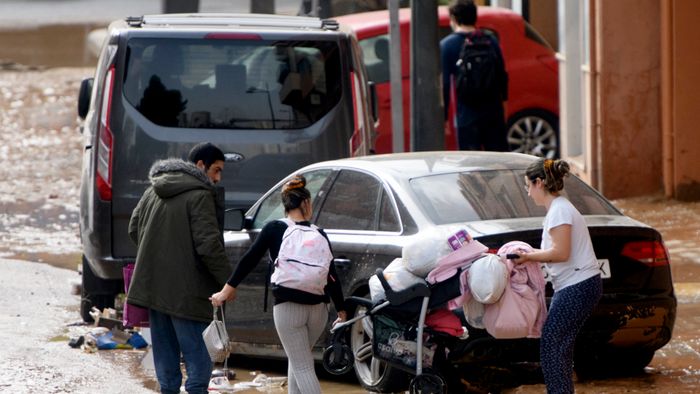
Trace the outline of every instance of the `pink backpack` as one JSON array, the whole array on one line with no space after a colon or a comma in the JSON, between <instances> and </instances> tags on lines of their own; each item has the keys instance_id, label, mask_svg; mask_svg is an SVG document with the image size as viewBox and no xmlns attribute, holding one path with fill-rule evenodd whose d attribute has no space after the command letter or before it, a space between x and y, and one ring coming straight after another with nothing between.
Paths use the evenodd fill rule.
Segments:
<instances>
[{"instance_id":1,"label":"pink backpack","mask_svg":"<svg viewBox=\"0 0 700 394\"><path fill-rule=\"evenodd\" d=\"M319 232L318 227L314 225L308 226L299 225L289 219L280 219L289 226L284 233L278 256L274 263L274 270L270 278L270 282L277 285L307 292L312 294L323 295L327 280L330 264L333 258L330 250L330 246L327 239Z\"/></svg>"}]
</instances>

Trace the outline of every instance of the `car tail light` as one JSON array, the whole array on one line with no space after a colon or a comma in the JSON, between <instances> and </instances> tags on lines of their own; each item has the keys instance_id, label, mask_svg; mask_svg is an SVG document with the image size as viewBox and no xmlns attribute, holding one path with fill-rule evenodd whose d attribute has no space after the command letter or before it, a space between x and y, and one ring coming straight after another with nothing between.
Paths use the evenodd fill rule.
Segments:
<instances>
[{"instance_id":1,"label":"car tail light","mask_svg":"<svg viewBox=\"0 0 700 394\"><path fill-rule=\"evenodd\" d=\"M112 197L112 183L111 185L112 162L113 136L110 127L111 104L114 79L114 65L108 71L105 78L101 102L98 138L97 154L96 179L97 188L100 199L107 201L111 201Z\"/></svg>"},{"instance_id":2,"label":"car tail light","mask_svg":"<svg viewBox=\"0 0 700 394\"><path fill-rule=\"evenodd\" d=\"M362 102L362 93L360 90L360 82L355 72L351 72L350 75L352 86L352 96L353 110L354 130L349 142L350 148L350 156L356 156L362 142L362 137L365 126Z\"/></svg>"},{"instance_id":3,"label":"car tail light","mask_svg":"<svg viewBox=\"0 0 700 394\"><path fill-rule=\"evenodd\" d=\"M652 267L661 266L665 266L669 264L668 252L664 244L660 241L636 241L632 242L628 242L623 248L621 255L638 261Z\"/></svg>"}]
</instances>

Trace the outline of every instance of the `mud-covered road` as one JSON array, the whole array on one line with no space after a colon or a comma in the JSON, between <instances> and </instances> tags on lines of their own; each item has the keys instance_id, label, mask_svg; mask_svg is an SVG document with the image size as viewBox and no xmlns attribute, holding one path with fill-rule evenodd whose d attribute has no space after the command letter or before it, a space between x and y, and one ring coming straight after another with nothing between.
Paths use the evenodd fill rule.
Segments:
<instances>
[{"instance_id":1,"label":"mud-covered road","mask_svg":"<svg viewBox=\"0 0 700 394\"><path fill-rule=\"evenodd\" d=\"M70 295L71 281L78 281L76 268L80 260L80 248L78 222L78 190L81 161L81 137L76 111L76 98L80 81L93 73L92 69L70 68L37 70L10 64L0 65L0 130L0 328L0 360L4 361L0 374L0 392L53 393L77 392L134 393L142 391L150 392L154 386L152 378L142 373L140 363L144 352L112 351L89 354L67 347L67 337L86 328L69 325L78 321L78 297ZM671 254L674 279L679 302L678 316L672 341L657 353L651 364L642 376L577 382L578 393L689 393L700 392L700 299L700 203L680 203L657 196L613 201L624 213L661 230ZM326 380L323 392L363 392L357 385ZM544 391L542 385L529 385L510 390L514 393L539 393ZM234 366L242 379L247 379L246 364ZM284 375L284 367L276 367L268 372ZM25 261L48 263L37 265Z\"/></svg>"}]
</instances>

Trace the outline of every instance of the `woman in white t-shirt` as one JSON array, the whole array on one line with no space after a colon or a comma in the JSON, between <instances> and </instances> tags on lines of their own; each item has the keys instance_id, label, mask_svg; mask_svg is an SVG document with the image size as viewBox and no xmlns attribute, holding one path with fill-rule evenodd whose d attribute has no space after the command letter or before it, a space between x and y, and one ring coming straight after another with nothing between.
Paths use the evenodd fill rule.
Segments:
<instances>
[{"instance_id":1,"label":"woman in white t-shirt","mask_svg":"<svg viewBox=\"0 0 700 394\"><path fill-rule=\"evenodd\" d=\"M602 280L586 223L582 216L569 200L559 194L564 185L564 178L570 174L569 164L561 160L541 159L527 167L525 179L525 186L529 195L537 205L546 207L547 211L543 224L541 248L528 253L521 253L519 258L513 261L520 263L531 261L544 262L552 281L554 292L550 305L547 318L543 327L540 345L541 366L544 376L547 393L573 393L573 356L576 337L580 329L597 304L602 295Z\"/></svg>"}]
</instances>

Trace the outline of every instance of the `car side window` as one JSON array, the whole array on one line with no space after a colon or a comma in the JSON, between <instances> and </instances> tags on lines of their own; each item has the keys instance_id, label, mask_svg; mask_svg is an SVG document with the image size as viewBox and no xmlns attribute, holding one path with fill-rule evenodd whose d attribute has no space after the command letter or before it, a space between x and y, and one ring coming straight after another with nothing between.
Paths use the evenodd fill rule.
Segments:
<instances>
[{"instance_id":1,"label":"car side window","mask_svg":"<svg viewBox=\"0 0 700 394\"><path fill-rule=\"evenodd\" d=\"M318 214L317 225L325 229L336 229L374 231L378 229L376 224L381 194L383 189L380 182L372 176L361 172L349 170L343 170L339 174Z\"/></svg>"},{"instance_id":2,"label":"car side window","mask_svg":"<svg viewBox=\"0 0 700 394\"><path fill-rule=\"evenodd\" d=\"M399 232L401 228L396 210L387 191L383 190L380 208L379 227L379 231L384 231Z\"/></svg>"},{"instance_id":3,"label":"car side window","mask_svg":"<svg viewBox=\"0 0 700 394\"><path fill-rule=\"evenodd\" d=\"M366 68L369 80L379 84L390 81L389 48L389 36L385 34L380 36L370 37L359 41L362 51L363 61Z\"/></svg>"},{"instance_id":4,"label":"car side window","mask_svg":"<svg viewBox=\"0 0 700 394\"><path fill-rule=\"evenodd\" d=\"M264 201L260 204L254 219L252 229L260 229L269 221L283 218L285 215L281 197L281 191L284 183L268 194ZM312 205L316 206L319 197L321 197L323 192L323 186L333 171L329 169L323 169L302 174L306 177L307 184L306 187L310 192L312 200Z\"/></svg>"}]
</instances>

